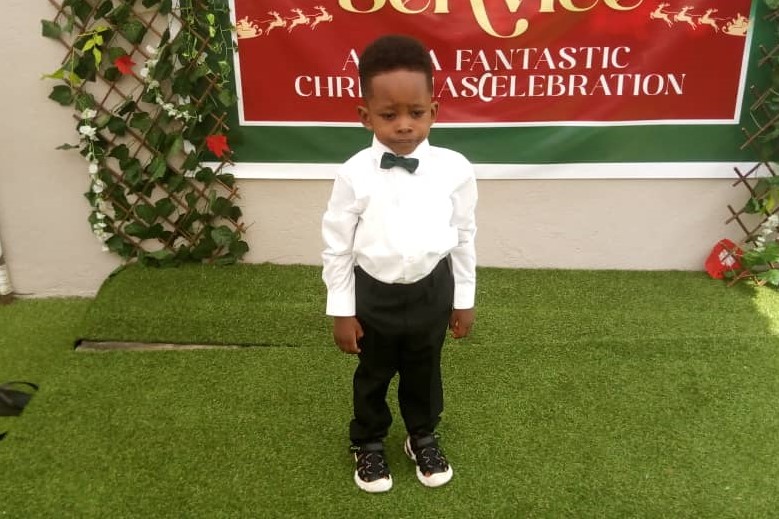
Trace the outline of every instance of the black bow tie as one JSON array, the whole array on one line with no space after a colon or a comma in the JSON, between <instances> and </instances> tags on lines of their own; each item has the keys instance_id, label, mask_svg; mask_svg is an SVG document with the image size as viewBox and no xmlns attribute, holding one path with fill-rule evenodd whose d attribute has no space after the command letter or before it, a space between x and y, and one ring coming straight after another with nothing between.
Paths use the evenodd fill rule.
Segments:
<instances>
[{"instance_id":1,"label":"black bow tie","mask_svg":"<svg viewBox=\"0 0 779 519\"><path fill-rule=\"evenodd\" d=\"M400 156L387 152L385 152L382 156L380 163L380 167L383 169L389 169L396 166L406 169L409 173L413 173L419 167L419 160L415 158L408 158Z\"/></svg>"}]
</instances>

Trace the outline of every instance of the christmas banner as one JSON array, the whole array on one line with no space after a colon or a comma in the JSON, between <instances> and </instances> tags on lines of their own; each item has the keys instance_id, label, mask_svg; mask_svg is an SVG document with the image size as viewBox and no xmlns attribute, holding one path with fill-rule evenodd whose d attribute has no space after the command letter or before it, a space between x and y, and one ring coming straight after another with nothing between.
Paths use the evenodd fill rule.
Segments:
<instances>
[{"instance_id":1,"label":"christmas banner","mask_svg":"<svg viewBox=\"0 0 779 519\"><path fill-rule=\"evenodd\" d=\"M732 123L738 121L750 26L751 0L671 0L663 2L638 0L235 0L242 124L356 123L354 107L361 94L357 71L359 52L378 35L399 32L417 37L429 47L434 67L434 96L442 105L438 124L458 126L545 124L676 123Z\"/></svg>"},{"instance_id":2,"label":"christmas banner","mask_svg":"<svg viewBox=\"0 0 779 519\"><path fill-rule=\"evenodd\" d=\"M434 69L433 96L441 104L430 142L459 150L474 162L500 171L495 178L514 178L518 166L537 165L749 162L755 158L754 150L741 148L751 100L750 84L767 82L767 68L757 69L760 45L771 48L775 30L762 19L767 9L760 0L413 0L229 0L237 47L234 54L235 88L239 102L230 122L241 130L232 145L241 174L247 163L255 166L250 176L277 178L318 178L314 164L337 164L371 141L357 119L356 106L362 102L357 68L361 51L378 36L393 33L414 36L428 46ZM608 176L687 176L642 166ZM576 177L574 170L557 167L551 177ZM733 168L727 165L712 176L729 176ZM537 178L538 168L515 178ZM690 175L710 177L709 167ZM608 169L587 167L587 175Z\"/></svg>"}]
</instances>

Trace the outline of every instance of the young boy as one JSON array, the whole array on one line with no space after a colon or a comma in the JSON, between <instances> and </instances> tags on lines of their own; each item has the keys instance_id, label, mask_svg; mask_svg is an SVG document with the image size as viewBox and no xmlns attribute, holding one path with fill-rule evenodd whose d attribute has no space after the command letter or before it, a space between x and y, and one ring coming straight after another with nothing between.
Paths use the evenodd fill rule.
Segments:
<instances>
[{"instance_id":1,"label":"young boy","mask_svg":"<svg viewBox=\"0 0 779 519\"><path fill-rule=\"evenodd\" d=\"M398 402L407 432L404 451L416 464L417 477L425 486L436 487L448 482L454 472L439 448L435 431L444 405L439 359L448 326L456 339L468 334L474 319L476 182L471 164L460 153L429 145L427 138L438 111L438 103L432 100L432 64L428 51L414 38L392 35L376 39L360 55L359 70L364 105L357 107L361 123L374 134L372 145L348 159L337 173L323 223L323 279L327 286L327 314L334 317L334 340L341 350L359 357L353 381L354 416L349 431L356 464L354 479L358 487L371 493L390 490L392 480L382 446L392 419L385 397L392 377L399 372Z\"/></svg>"}]
</instances>

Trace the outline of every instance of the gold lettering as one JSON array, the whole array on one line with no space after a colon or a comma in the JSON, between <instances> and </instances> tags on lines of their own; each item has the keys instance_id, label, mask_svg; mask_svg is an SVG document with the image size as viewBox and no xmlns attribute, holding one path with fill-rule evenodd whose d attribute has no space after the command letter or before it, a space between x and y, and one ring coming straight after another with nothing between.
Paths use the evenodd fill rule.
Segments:
<instances>
[{"instance_id":1,"label":"gold lettering","mask_svg":"<svg viewBox=\"0 0 779 519\"><path fill-rule=\"evenodd\" d=\"M609 7L615 10L621 11L625 11L634 9L638 7L644 0L638 0L634 5L630 6L623 6L620 4L620 0L604 0L604 3Z\"/></svg>"},{"instance_id":2,"label":"gold lettering","mask_svg":"<svg viewBox=\"0 0 779 519\"><path fill-rule=\"evenodd\" d=\"M358 10L353 4L353 0L339 0L339 6L346 11L354 13L363 14L372 13L377 11L384 7L386 0L373 0L373 6L366 10Z\"/></svg>"},{"instance_id":3,"label":"gold lettering","mask_svg":"<svg viewBox=\"0 0 779 519\"><path fill-rule=\"evenodd\" d=\"M449 13L448 0L435 0L435 5L434 10L433 12L437 14Z\"/></svg>"},{"instance_id":4,"label":"gold lettering","mask_svg":"<svg viewBox=\"0 0 779 519\"><path fill-rule=\"evenodd\" d=\"M494 37L501 38L514 38L524 33L528 28L529 22L523 18L518 20L515 24L514 31L508 35L502 35L496 32L490 21L485 8L484 0L471 0L472 11L480 27L488 34ZM516 12L520 5L522 0L504 0L507 6L512 13Z\"/></svg>"},{"instance_id":5,"label":"gold lettering","mask_svg":"<svg viewBox=\"0 0 779 519\"><path fill-rule=\"evenodd\" d=\"M426 10L430 4L429 1L421 8L417 10L413 10L406 7L404 0L390 0L390 3L394 9L401 13L406 14L418 14Z\"/></svg>"},{"instance_id":6,"label":"gold lettering","mask_svg":"<svg viewBox=\"0 0 779 519\"><path fill-rule=\"evenodd\" d=\"M591 9L596 6L599 0L594 0L592 4L589 7L581 8L573 4L573 0L560 0L561 6L566 10L572 12L578 12L587 11Z\"/></svg>"}]
</instances>

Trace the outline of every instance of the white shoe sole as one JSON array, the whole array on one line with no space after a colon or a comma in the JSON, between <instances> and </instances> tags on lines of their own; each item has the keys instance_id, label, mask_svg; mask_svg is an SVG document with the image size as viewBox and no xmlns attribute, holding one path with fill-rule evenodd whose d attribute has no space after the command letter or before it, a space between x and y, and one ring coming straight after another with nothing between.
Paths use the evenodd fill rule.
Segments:
<instances>
[{"instance_id":1,"label":"white shoe sole","mask_svg":"<svg viewBox=\"0 0 779 519\"><path fill-rule=\"evenodd\" d=\"M411 448L410 437L407 437L404 443L404 451L409 458L415 462L416 474L419 481L425 486L430 488L434 488L442 486L449 482L452 478L453 474L453 470L450 463L447 471L426 476L422 473L416 461L416 456Z\"/></svg>"},{"instance_id":2,"label":"white shoe sole","mask_svg":"<svg viewBox=\"0 0 779 519\"><path fill-rule=\"evenodd\" d=\"M354 473L354 480L356 484L360 489L370 493L379 493L389 491L392 487L393 482L391 476L370 482L363 481L359 476L357 470Z\"/></svg>"}]
</instances>

